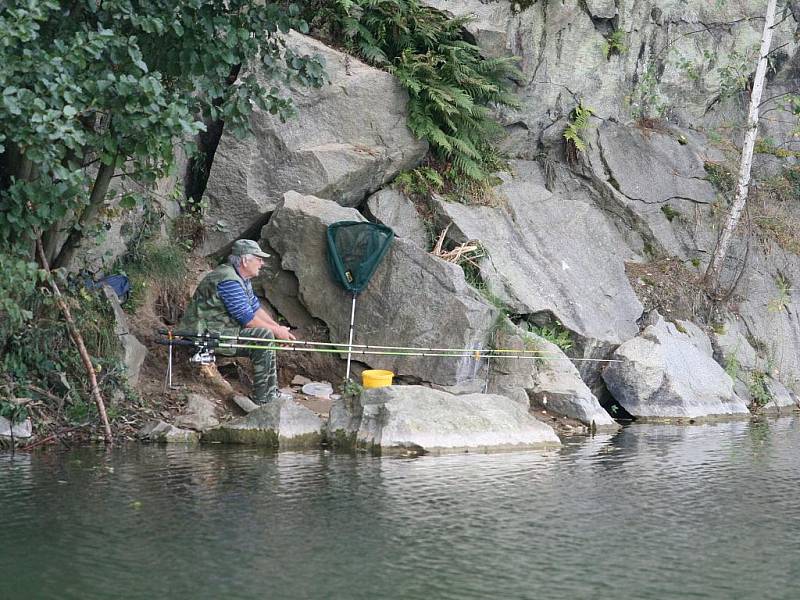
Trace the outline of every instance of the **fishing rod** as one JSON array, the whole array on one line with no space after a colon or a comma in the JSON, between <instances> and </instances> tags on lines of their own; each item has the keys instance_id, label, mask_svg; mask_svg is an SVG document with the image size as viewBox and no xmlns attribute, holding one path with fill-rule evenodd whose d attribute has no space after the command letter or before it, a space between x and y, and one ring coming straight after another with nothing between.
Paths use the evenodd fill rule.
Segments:
<instances>
[{"instance_id":1,"label":"fishing rod","mask_svg":"<svg viewBox=\"0 0 800 600\"><path fill-rule=\"evenodd\" d=\"M384 356L458 358L470 358L475 360L488 359L527 359L557 361L604 362L621 362L620 360L610 359L571 358L564 356L553 355L505 354L495 354L493 350L484 351L480 350L473 350L447 353L443 352L395 351L365 350L353 350L351 354L368 356L372 355ZM211 339L204 339L198 342L193 342L186 340L174 340L159 340L158 343L165 345L190 345L198 347L202 350L217 348L246 349L274 351L282 351L342 354L348 351L337 348L314 348L279 345L273 344L271 340L262 344L249 344L222 342Z\"/></svg>"},{"instance_id":2,"label":"fishing rod","mask_svg":"<svg viewBox=\"0 0 800 600\"><path fill-rule=\"evenodd\" d=\"M297 346L316 346L344 348L341 352L346 352L348 348L357 348L378 351L382 350L432 352L465 353L472 353L476 349L468 348L446 348L412 347L353 344L296 340L270 339L269 343ZM237 342L263 342L265 338L234 335L208 334L197 334L189 332L173 332L163 329L158 332L163 335L185 338L220 340L233 340ZM548 355L559 356L552 351L540 350L510 349L493 349L492 352L501 354L512 353L519 354Z\"/></svg>"}]
</instances>

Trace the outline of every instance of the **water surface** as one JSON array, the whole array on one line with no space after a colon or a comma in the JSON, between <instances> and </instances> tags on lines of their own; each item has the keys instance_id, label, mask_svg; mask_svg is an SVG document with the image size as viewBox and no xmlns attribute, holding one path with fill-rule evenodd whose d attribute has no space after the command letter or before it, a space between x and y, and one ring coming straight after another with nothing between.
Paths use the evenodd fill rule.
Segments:
<instances>
[{"instance_id":1,"label":"water surface","mask_svg":"<svg viewBox=\"0 0 800 600\"><path fill-rule=\"evenodd\" d=\"M134 445L108 452L93 447L64 453L0 454L0 598L588 598L800 598L800 418L697 426L633 425L617 434L576 439L550 452L384 458L323 452L270 454L258 449L215 445L193 448Z\"/></svg>"}]
</instances>

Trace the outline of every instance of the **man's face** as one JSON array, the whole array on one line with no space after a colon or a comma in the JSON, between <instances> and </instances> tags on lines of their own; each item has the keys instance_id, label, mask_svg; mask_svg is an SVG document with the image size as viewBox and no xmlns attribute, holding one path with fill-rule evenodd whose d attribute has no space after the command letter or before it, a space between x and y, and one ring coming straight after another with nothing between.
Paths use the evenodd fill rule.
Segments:
<instances>
[{"instance_id":1,"label":"man's face","mask_svg":"<svg viewBox=\"0 0 800 600\"><path fill-rule=\"evenodd\" d=\"M243 256L240 271L240 275L245 279L251 279L257 276L264 262L262 258L253 255Z\"/></svg>"}]
</instances>

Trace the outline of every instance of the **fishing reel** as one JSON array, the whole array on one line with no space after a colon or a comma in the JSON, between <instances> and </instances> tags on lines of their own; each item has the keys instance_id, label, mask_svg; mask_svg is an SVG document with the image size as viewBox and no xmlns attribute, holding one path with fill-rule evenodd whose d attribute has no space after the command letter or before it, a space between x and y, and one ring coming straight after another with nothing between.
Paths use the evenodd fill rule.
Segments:
<instances>
[{"instance_id":1,"label":"fishing reel","mask_svg":"<svg viewBox=\"0 0 800 600\"><path fill-rule=\"evenodd\" d=\"M189 362L192 363L204 365L211 364L215 363L215 355L212 348L205 347L199 349L196 353L189 358Z\"/></svg>"}]
</instances>

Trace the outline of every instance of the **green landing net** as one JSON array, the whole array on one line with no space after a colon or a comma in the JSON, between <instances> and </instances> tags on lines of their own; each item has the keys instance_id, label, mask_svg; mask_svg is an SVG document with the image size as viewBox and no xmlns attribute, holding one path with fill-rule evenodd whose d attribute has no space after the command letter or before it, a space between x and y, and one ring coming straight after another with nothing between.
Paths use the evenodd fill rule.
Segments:
<instances>
[{"instance_id":1,"label":"green landing net","mask_svg":"<svg viewBox=\"0 0 800 600\"><path fill-rule=\"evenodd\" d=\"M327 229L328 255L333 276L344 288L353 294L350 321L346 377L349 380L353 343L356 297L367 285L390 247L394 237L393 231L385 226L369 222L341 221L329 225Z\"/></svg>"},{"instance_id":2,"label":"green landing net","mask_svg":"<svg viewBox=\"0 0 800 600\"><path fill-rule=\"evenodd\" d=\"M327 231L328 253L330 265L335 279L347 290L357 294L365 288L391 245L395 234L391 229L382 225L368 222L342 221L329 225Z\"/></svg>"}]
</instances>

